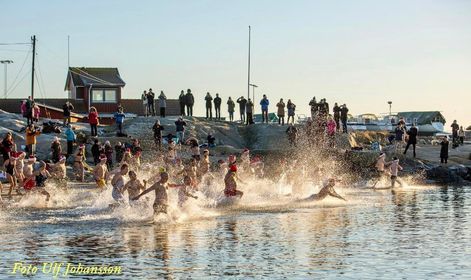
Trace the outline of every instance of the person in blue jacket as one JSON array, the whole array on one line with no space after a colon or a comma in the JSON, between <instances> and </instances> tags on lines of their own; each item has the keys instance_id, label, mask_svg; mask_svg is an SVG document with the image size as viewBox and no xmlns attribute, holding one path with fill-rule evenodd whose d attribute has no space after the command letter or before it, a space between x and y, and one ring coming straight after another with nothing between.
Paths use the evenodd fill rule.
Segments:
<instances>
[{"instance_id":1,"label":"person in blue jacket","mask_svg":"<svg viewBox=\"0 0 471 280\"><path fill-rule=\"evenodd\" d=\"M266 122L267 124L268 122L268 110L269 100L268 100L266 95L264 93L262 100L260 102L262 113L262 123Z\"/></svg>"},{"instance_id":2,"label":"person in blue jacket","mask_svg":"<svg viewBox=\"0 0 471 280\"><path fill-rule=\"evenodd\" d=\"M123 132L122 128L125 117L125 113L124 115L122 108L119 108L117 112L114 114L114 118L115 118L118 129L118 133L121 134L123 134Z\"/></svg>"},{"instance_id":3,"label":"person in blue jacket","mask_svg":"<svg viewBox=\"0 0 471 280\"><path fill-rule=\"evenodd\" d=\"M76 140L76 135L74 131L74 128L69 124L68 124L66 129L65 132L67 143L67 152L66 156L67 158L71 155L73 154L73 146Z\"/></svg>"}]
</instances>

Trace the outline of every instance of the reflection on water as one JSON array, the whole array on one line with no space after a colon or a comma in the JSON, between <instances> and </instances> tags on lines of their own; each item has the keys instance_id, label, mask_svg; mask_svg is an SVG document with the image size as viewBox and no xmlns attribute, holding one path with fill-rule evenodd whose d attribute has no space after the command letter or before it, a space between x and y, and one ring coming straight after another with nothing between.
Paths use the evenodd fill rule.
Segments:
<instances>
[{"instance_id":1,"label":"reflection on water","mask_svg":"<svg viewBox=\"0 0 471 280\"><path fill-rule=\"evenodd\" d=\"M440 188L416 188L403 190L374 192L360 191L353 195L359 203L346 205L299 207L291 211L232 211L210 219L197 220L176 224L121 223L111 219L105 220L93 219L85 222L79 220L80 210L71 209L22 211L18 210L8 210L0 215L0 248L2 255L3 266L0 270L0 278L4 278L11 271L14 262L22 260L26 263L37 264L47 261L82 263L88 265L114 265L123 267L122 278L136 279L212 278L235 276L243 278L413 278L471 278L471 250L471 228L470 215L471 189L458 187Z\"/></svg>"}]
</instances>

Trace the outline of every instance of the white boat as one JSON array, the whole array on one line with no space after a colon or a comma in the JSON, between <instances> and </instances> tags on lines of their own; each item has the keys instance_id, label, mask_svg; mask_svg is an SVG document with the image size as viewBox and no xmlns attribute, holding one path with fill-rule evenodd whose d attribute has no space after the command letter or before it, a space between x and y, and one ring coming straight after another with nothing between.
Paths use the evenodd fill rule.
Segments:
<instances>
[{"instance_id":1,"label":"white boat","mask_svg":"<svg viewBox=\"0 0 471 280\"><path fill-rule=\"evenodd\" d=\"M433 135L437 133L442 133L444 129L445 120L442 114L438 111L428 111L422 112L416 111L418 112L400 112L394 115L393 114L380 116L370 113L366 114L362 114L354 117L350 115L347 124L348 128L355 131L387 131L392 132L401 118L406 124L407 130L414 123L417 127L420 135Z\"/></svg>"}]
</instances>

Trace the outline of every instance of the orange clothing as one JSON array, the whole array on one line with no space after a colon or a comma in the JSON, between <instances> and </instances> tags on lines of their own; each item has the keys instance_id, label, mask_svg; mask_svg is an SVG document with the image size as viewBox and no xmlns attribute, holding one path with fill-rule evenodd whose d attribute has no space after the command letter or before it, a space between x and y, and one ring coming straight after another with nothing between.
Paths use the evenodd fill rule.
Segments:
<instances>
[{"instance_id":1,"label":"orange clothing","mask_svg":"<svg viewBox=\"0 0 471 280\"><path fill-rule=\"evenodd\" d=\"M26 145L36 144L37 143L36 136L40 135L42 133L39 131L34 131L29 128L27 128L26 131Z\"/></svg>"}]
</instances>

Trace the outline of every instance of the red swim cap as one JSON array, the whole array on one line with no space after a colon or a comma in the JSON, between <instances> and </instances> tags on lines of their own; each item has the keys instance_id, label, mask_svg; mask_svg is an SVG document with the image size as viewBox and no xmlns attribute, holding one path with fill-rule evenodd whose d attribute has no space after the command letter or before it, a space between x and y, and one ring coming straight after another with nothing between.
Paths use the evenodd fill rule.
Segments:
<instances>
[{"instance_id":1,"label":"red swim cap","mask_svg":"<svg viewBox=\"0 0 471 280\"><path fill-rule=\"evenodd\" d=\"M230 171L233 172L237 172L237 167L235 164L230 166Z\"/></svg>"}]
</instances>

